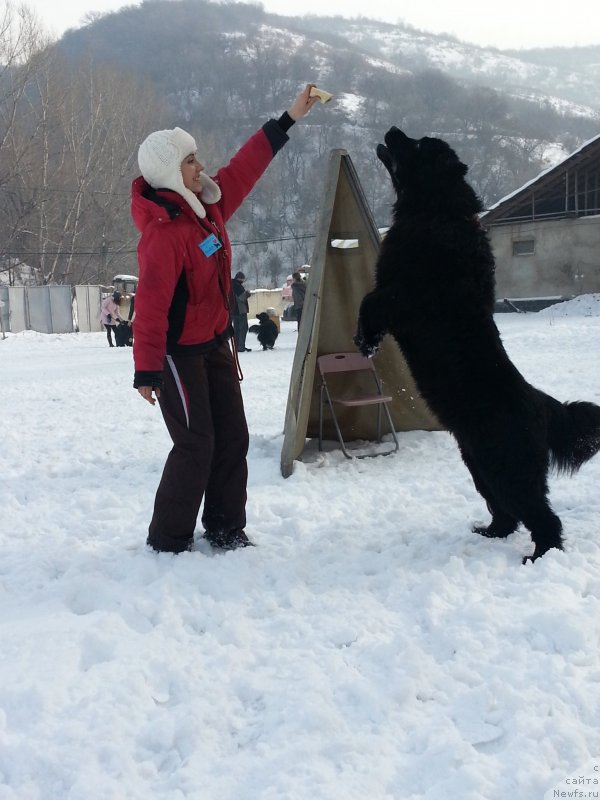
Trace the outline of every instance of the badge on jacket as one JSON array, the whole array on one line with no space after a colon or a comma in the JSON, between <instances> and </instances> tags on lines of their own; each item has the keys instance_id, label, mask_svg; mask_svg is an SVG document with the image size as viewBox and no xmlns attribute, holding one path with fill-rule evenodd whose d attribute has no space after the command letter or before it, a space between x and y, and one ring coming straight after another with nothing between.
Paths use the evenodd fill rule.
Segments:
<instances>
[{"instance_id":1,"label":"badge on jacket","mask_svg":"<svg viewBox=\"0 0 600 800\"><path fill-rule=\"evenodd\" d=\"M204 255L208 257L212 255L223 246L222 244L214 233L208 236L204 241L200 242L198 246L202 251Z\"/></svg>"}]
</instances>

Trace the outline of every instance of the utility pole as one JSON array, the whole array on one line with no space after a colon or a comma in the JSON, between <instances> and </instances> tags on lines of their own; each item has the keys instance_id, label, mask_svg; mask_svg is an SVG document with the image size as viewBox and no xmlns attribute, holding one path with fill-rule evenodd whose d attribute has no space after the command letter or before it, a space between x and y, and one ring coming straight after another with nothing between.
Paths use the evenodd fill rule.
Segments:
<instances>
[{"instance_id":1,"label":"utility pole","mask_svg":"<svg viewBox=\"0 0 600 800\"><path fill-rule=\"evenodd\" d=\"M107 263L108 257L108 244L105 237L105 235L103 232L102 239L101 247L102 279L103 283L106 282Z\"/></svg>"},{"instance_id":2,"label":"utility pole","mask_svg":"<svg viewBox=\"0 0 600 800\"><path fill-rule=\"evenodd\" d=\"M4 326L4 322L2 310L3 309L5 305L5 301L1 300L0 301L0 328L3 340L7 338L6 337Z\"/></svg>"}]
</instances>

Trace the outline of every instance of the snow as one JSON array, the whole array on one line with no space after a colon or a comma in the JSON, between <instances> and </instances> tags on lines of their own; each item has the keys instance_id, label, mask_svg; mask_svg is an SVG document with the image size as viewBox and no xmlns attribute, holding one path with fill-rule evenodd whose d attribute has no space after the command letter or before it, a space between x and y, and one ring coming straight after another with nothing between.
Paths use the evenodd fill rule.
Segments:
<instances>
[{"instance_id":1,"label":"snow","mask_svg":"<svg viewBox=\"0 0 600 800\"><path fill-rule=\"evenodd\" d=\"M347 114L358 114L364 101L364 97L350 92L346 92L341 94L336 99L337 105L343 109Z\"/></svg>"},{"instance_id":2,"label":"snow","mask_svg":"<svg viewBox=\"0 0 600 800\"><path fill-rule=\"evenodd\" d=\"M274 352L252 351L241 356L245 379L242 385L250 428L248 532L258 547L217 555L200 539L194 552L173 556L148 552L144 543L155 489L170 444L159 413L131 389L131 350L108 348L103 334L46 335L29 332L0 339L2 449L0 455L0 800L441 800L533 800L597 760L600 751L599 701L600 571L600 456L590 461L574 478L551 478L551 500L565 527L566 549L522 567L521 557L533 549L524 530L501 542L471 534L471 524L488 516L448 433L418 431L400 434L401 451L389 457L347 462L337 449L296 467L288 481L280 477L279 464L288 383L296 337L294 323L285 323ZM600 296L591 296L536 314L500 314L496 318L510 356L531 382L559 398L600 401Z\"/></svg>"}]
</instances>

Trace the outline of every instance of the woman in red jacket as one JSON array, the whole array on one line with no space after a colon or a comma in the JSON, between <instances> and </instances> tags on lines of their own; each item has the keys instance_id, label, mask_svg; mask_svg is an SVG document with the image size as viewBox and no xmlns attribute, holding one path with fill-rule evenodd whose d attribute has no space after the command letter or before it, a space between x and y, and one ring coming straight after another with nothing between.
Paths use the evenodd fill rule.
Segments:
<instances>
[{"instance_id":1,"label":"woman in red jacket","mask_svg":"<svg viewBox=\"0 0 600 800\"><path fill-rule=\"evenodd\" d=\"M225 224L257 182L276 153L288 140L287 131L319 98L310 98L310 83L278 120L269 120L212 179L196 156L197 146L192 136L179 128L151 133L140 146L137 156L141 174L132 185L132 217L142 235L138 247L139 274L133 350L135 367L134 388L152 405L157 397L172 443L156 496L147 542L154 550L176 553L192 548L197 517L204 497L202 520L205 538L215 547L230 550L252 544L245 534L248 434L236 362L228 343L231 336L228 299L231 285L231 250Z\"/></svg>"}]
</instances>

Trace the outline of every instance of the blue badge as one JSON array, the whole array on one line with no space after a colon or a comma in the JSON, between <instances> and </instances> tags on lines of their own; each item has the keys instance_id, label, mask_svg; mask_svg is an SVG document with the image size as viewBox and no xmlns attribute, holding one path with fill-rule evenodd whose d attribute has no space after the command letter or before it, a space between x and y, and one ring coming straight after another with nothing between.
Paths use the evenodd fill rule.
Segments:
<instances>
[{"instance_id":1,"label":"blue badge","mask_svg":"<svg viewBox=\"0 0 600 800\"><path fill-rule=\"evenodd\" d=\"M211 234L203 241L198 245L204 254L207 257L212 255L223 246L215 234Z\"/></svg>"}]
</instances>

